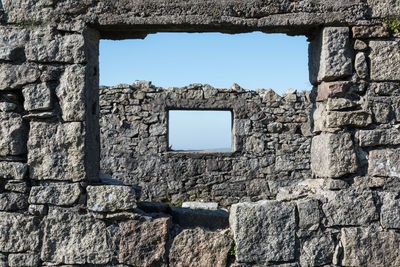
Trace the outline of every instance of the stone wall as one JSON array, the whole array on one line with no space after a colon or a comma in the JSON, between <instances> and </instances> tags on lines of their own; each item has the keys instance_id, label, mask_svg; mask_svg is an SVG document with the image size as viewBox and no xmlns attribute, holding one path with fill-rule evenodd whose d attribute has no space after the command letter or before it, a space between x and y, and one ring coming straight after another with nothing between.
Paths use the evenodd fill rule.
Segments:
<instances>
[{"instance_id":1,"label":"stone wall","mask_svg":"<svg viewBox=\"0 0 400 267\"><path fill-rule=\"evenodd\" d=\"M396 0L280 1L222 1L84 0L2 0L0 38L0 266L318 266L400 266L400 199L399 114L400 92L400 36L387 29L381 21L400 16ZM149 33L164 31L214 31L235 33L255 31L308 35L310 42L309 56L310 80L314 86L312 95L292 93L280 98L270 91L248 92L236 87L228 90L212 89L208 86L193 85L184 88L162 89L145 83L101 89L99 98L98 71L98 44L100 38L143 38ZM212 108L216 105L233 110L236 151L230 154L193 155L168 152L165 145L166 109L170 107ZM185 166L177 176L165 171L176 163ZM189 200L214 201L218 203L186 202L179 208L170 204ZM146 166L142 157L147 156L155 168ZM130 152L135 154L131 162L122 162ZM101 170L113 176L99 175ZM169 205L158 201L170 200Z\"/></svg>"},{"instance_id":2,"label":"stone wall","mask_svg":"<svg viewBox=\"0 0 400 267\"><path fill-rule=\"evenodd\" d=\"M193 85L182 88L158 88L147 82L138 82L132 86L100 87L101 168L102 172L126 184L136 184L142 188L141 200L148 200L173 202L184 201L215 201L224 206L243 201L256 201L277 195L277 188L311 177L310 162L311 132L309 119L312 106L309 92L298 94L293 90L288 91L283 98L271 90L246 91L235 84L232 89L215 89L208 85ZM169 109L214 109L231 110L233 118L232 141L233 152L176 152L168 150L168 113Z\"/></svg>"}]
</instances>

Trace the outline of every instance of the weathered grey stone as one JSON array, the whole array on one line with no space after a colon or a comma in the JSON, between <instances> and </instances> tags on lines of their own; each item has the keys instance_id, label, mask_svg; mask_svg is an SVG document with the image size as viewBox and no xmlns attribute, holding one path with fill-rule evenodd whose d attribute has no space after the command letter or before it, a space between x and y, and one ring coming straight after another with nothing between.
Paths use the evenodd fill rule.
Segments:
<instances>
[{"instance_id":1,"label":"weathered grey stone","mask_svg":"<svg viewBox=\"0 0 400 267\"><path fill-rule=\"evenodd\" d=\"M59 100L62 113L62 117L64 121L85 121L85 96L86 80L85 67L81 65L71 65L66 68L63 74L60 79L60 83L56 90L56 94Z\"/></svg>"},{"instance_id":2,"label":"weathered grey stone","mask_svg":"<svg viewBox=\"0 0 400 267\"><path fill-rule=\"evenodd\" d=\"M400 8L397 4L396 0L367 0L368 5L371 7L372 12L372 16L376 18L384 18L393 17L397 16L400 12Z\"/></svg>"},{"instance_id":3,"label":"weathered grey stone","mask_svg":"<svg viewBox=\"0 0 400 267\"><path fill-rule=\"evenodd\" d=\"M368 45L364 42L360 40L356 40L354 44L354 49L358 51L363 51L367 49L368 47Z\"/></svg>"},{"instance_id":4,"label":"weathered grey stone","mask_svg":"<svg viewBox=\"0 0 400 267\"><path fill-rule=\"evenodd\" d=\"M376 220L378 217L374 200L372 193L369 191L358 192L351 190L341 191L335 191L334 197L327 200L327 202L322 205L322 209L324 213L326 218L326 222L324 223L327 227L338 226L347 226L366 225L372 221Z\"/></svg>"},{"instance_id":5,"label":"weathered grey stone","mask_svg":"<svg viewBox=\"0 0 400 267\"><path fill-rule=\"evenodd\" d=\"M182 208L198 209L209 210L217 210L218 208L218 203L216 202L185 202L183 203L182 204Z\"/></svg>"},{"instance_id":6,"label":"weathered grey stone","mask_svg":"<svg viewBox=\"0 0 400 267\"><path fill-rule=\"evenodd\" d=\"M396 194L392 193L386 193L383 199L383 204L381 208L381 214L380 218L382 227L386 229L389 228L400 228L400 199L396 199Z\"/></svg>"},{"instance_id":7,"label":"weathered grey stone","mask_svg":"<svg viewBox=\"0 0 400 267\"><path fill-rule=\"evenodd\" d=\"M4 188L6 190L19 193L26 193L28 190L28 185L26 181L14 180L10 180L5 183Z\"/></svg>"},{"instance_id":8,"label":"weathered grey stone","mask_svg":"<svg viewBox=\"0 0 400 267\"><path fill-rule=\"evenodd\" d=\"M310 80L314 85L316 82L336 80L351 75L352 73L352 64L350 44L349 28L345 27L325 27L320 34L321 35L310 43L310 60L309 64L310 68Z\"/></svg>"},{"instance_id":9,"label":"weathered grey stone","mask_svg":"<svg viewBox=\"0 0 400 267\"><path fill-rule=\"evenodd\" d=\"M40 232L39 221L35 217L22 215L23 214L12 213L0 212L0 252L13 253L23 252L28 251L36 251L39 247L39 236Z\"/></svg>"},{"instance_id":10,"label":"weathered grey stone","mask_svg":"<svg viewBox=\"0 0 400 267\"><path fill-rule=\"evenodd\" d=\"M350 133L339 133L335 134L331 133L323 133L314 137L313 137L311 149L311 168L314 174L318 177L333 178L337 178L357 171L357 160L352 139Z\"/></svg>"},{"instance_id":11,"label":"weathered grey stone","mask_svg":"<svg viewBox=\"0 0 400 267\"><path fill-rule=\"evenodd\" d=\"M302 246L300 260L301 266L322 266L326 264L330 264L332 262L332 258L335 250L335 244L331 234L327 233L328 234L318 233L311 238L306 240Z\"/></svg>"},{"instance_id":12,"label":"weathered grey stone","mask_svg":"<svg viewBox=\"0 0 400 267\"><path fill-rule=\"evenodd\" d=\"M396 266L400 265L400 254L398 253L400 246L400 234L390 231L381 232L374 229L364 228L341 228L341 241L343 245L343 258L341 264L343 266Z\"/></svg>"},{"instance_id":13,"label":"weathered grey stone","mask_svg":"<svg viewBox=\"0 0 400 267\"><path fill-rule=\"evenodd\" d=\"M74 34L67 34L63 36L53 33L47 28L42 28L41 30L33 31L32 30L30 40L26 46L26 56L27 60L37 62L42 62L49 63L47 62L76 63L84 63L86 60L84 48L84 39L82 35Z\"/></svg>"},{"instance_id":14,"label":"weathered grey stone","mask_svg":"<svg viewBox=\"0 0 400 267\"><path fill-rule=\"evenodd\" d=\"M324 179L323 188L325 190L338 190L345 189L349 187L349 184L346 182L342 180L330 179Z\"/></svg>"},{"instance_id":15,"label":"weathered grey stone","mask_svg":"<svg viewBox=\"0 0 400 267\"><path fill-rule=\"evenodd\" d=\"M27 197L24 194L11 192L6 192L8 193L0 193L0 211L11 211L20 210L24 209L28 207Z\"/></svg>"},{"instance_id":16,"label":"weathered grey stone","mask_svg":"<svg viewBox=\"0 0 400 267\"><path fill-rule=\"evenodd\" d=\"M372 119L371 115L367 112L360 110L358 111L332 111L328 113L327 120L327 127L332 128L342 128L346 126L361 127L365 127L371 124L372 123Z\"/></svg>"},{"instance_id":17,"label":"weathered grey stone","mask_svg":"<svg viewBox=\"0 0 400 267\"><path fill-rule=\"evenodd\" d=\"M400 95L400 83L396 82L371 82L368 89L369 91L374 92L379 95L382 96Z\"/></svg>"},{"instance_id":18,"label":"weathered grey stone","mask_svg":"<svg viewBox=\"0 0 400 267\"><path fill-rule=\"evenodd\" d=\"M7 61L22 60L24 57L24 45L28 38L28 31L24 29L10 28L8 29L3 27L0 31L0 59Z\"/></svg>"},{"instance_id":19,"label":"weathered grey stone","mask_svg":"<svg viewBox=\"0 0 400 267\"><path fill-rule=\"evenodd\" d=\"M328 99L329 98L337 97L341 97L345 96L351 86L351 82L345 81L337 81L335 82L323 82L319 85L318 85L316 102L317 101L323 101Z\"/></svg>"},{"instance_id":20,"label":"weathered grey stone","mask_svg":"<svg viewBox=\"0 0 400 267\"><path fill-rule=\"evenodd\" d=\"M365 54L366 53L358 52L355 59L355 69L357 74L359 78L364 79L368 77L368 74L369 72Z\"/></svg>"},{"instance_id":21,"label":"weathered grey stone","mask_svg":"<svg viewBox=\"0 0 400 267\"><path fill-rule=\"evenodd\" d=\"M8 263L10 267L36 267L40 265L40 258L38 254L10 254L8 257Z\"/></svg>"},{"instance_id":22,"label":"weathered grey stone","mask_svg":"<svg viewBox=\"0 0 400 267\"><path fill-rule=\"evenodd\" d=\"M37 180L80 181L85 179L85 158L84 144L85 132L82 123L78 122L74 122L61 124L42 122L38 122L32 121L30 128L30 136L28 142L28 163L30 167L30 178Z\"/></svg>"},{"instance_id":23,"label":"weathered grey stone","mask_svg":"<svg viewBox=\"0 0 400 267\"><path fill-rule=\"evenodd\" d=\"M120 224L120 233L121 237L120 242L120 248L118 256L118 262L120 263L138 266L167 266L166 261L166 247L172 224L169 217L154 218L146 217L141 217L136 220L127 221ZM139 235L136 233L142 233Z\"/></svg>"},{"instance_id":24,"label":"weathered grey stone","mask_svg":"<svg viewBox=\"0 0 400 267\"><path fill-rule=\"evenodd\" d=\"M18 162L7 162L4 161L0 162L0 179L21 180L22 180L26 177L28 168L27 164Z\"/></svg>"},{"instance_id":25,"label":"weathered grey stone","mask_svg":"<svg viewBox=\"0 0 400 267\"><path fill-rule=\"evenodd\" d=\"M15 111L17 109L17 105L15 103L7 102L0 102L0 111L3 112L8 112Z\"/></svg>"},{"instance_id":26,"label":"weathered grey stone","mask_svg":"<svg viewBox=\"0 0 400 267\"><path fill-rule=\"evenodd\" d=\"M81 215L63 211L54 210L45 218L43 241L41 253L41 260L59 265L60 264L106 264L111 261L112 255L110 234L104 222L96 219L88 215Z\"/></svg>"},{"instance_id":27,"label":"weathered grey stone","mask_svg":"<svg viewBox=\"0 0 400 267\"><path fill-rule=\"evenodd\" d=\"M336 111L351 108L352 108L358 105L354 102L348 99L344 98L329 98L327 104L326 109L327 107L327 111Z\"/></svg>"},{"instance_id":28,"label":"weathered grey stone","mask_svg":"<svg viewBox=\"0 0 400 267\"><path fill-rule=\"evenodd\" d=\"M360 130L358 133L359 144L361 147L365 147L383 145L399 145L400 143L400 131L397 129L390 128L392 129L386 129L364 130Z\"/></svg>"},{"instance_id":29,"label":"weathered grey stone","mask_svg":"<svg viewBox=\"0 0 400 267\"><path fill-rule=\"evenodd\" d=\"M315 199L307 199L305 200L300 200L297 202L297 206L299 219L299 227L303 229L316 230L319 226L321 216L320 214L319 201Z\"/></svg>"},{"instance_id":30,"label":"weathered grey stone","mask_svg":"<svg viewBox=\"0 0 400 267\"><path fill-rule=\"evenodd\" d=\"M130 210L137 208L136 201L136 193L133 187L127 186L106 185L104 186L88 186L86 190L88 195L87 204L87 208L90 210L100 212L112 212Z\"/></svg>"},{"instance_id":31,"label":"weathered grey stone","mask_svg":"<svg viewBox=\"0 0 400 267\"><path fill-rule=\"evenodd\" d=\"M295 207L292 203L288 203L276 201L262 201L254 203L240 203L231 206L230 223L234 236L236 247L236 261L241 262L249 263L256 262L266 262L291 261L295 259L295 230L296 226L295 213Z\"/></svg>"},{"instance_id":32,"label":"weathered grey stone","mask_svg":"<svg viewBox=\"0 0 400 267\"><path fill-rule=\"evenodd\" d=\"M7 64L0 64L0 90L12 90L19 89L23 86L30 83L34 83L39 77L40 73L36 65L30 64L15 65Z\"/></svg>"},{"instance_id":33,"label":"weathered grey stone","mask_svg":"<svg viewBox=\"0 0 400 267\"><path fill-rule=\"evenodd\" d=\"M395 177L400 178L400 153L399 149L381 149L379 150L371 150L369 153L368 170L368 174L373 176L390 177Z\"/></svg>"},{"instance_id":34,"label":"weathered grey stone","mask_svg":"<svg viewBox=\"0 0 400 267\"><path fill-rule=\"evenodd\" d=\"M7 259L8 257L6 255L0 254L0 267L8 267L8 259Z\"/></svg>"},{"instance_id":35,"label":"weathered grey stone","mask_svg":"<svg viewBox=\"0 0 400 267\"><path fill-rule=\"evenodd\" d=\"M52 108L51 91L51 90L46 83L43 83L39 84L33 84L25 86L22 91L24 98L24 109L28 111L48 110Z\"/></svg>"},{"instance_id":36,"label":"weathered grey stone","mask_svg":"<svg viewBox=\"0 0 400 267\"><path fill-rule=\"evenodd\" d=\"M21 155L26 153L26 149L27 129L26 124L23 120L21 115L16 113L8 113L0 112L0 156L16 156Z\"/></svg>"},{"instance_id":37,"label":"weathered grey stone","mask_svg":"<svg viewBox=\"0 0 400 267\"><path fill-rule=\"evenodd\" d=\"M205 210L185 208L175 207L171 207L171 215L173 216L174 222L184 227L204 227L212 230L219 229L224 229L229 227L229 214L224 210Z\"/></svg>"},{"instance_id":38,"label":"weathered grey stone","mask_svg":"<svg viewBox=\"0 0 400 267\"><path fill-rule=\"evenodd\" d=\"M371 72L370 76L372 81L387 81L400 80L400 50L398 41L370 41L369 45L371 49L370 57L371 67Z\"/></svg>"},{"instance_id":39,"label":"weathered grey stone","mask_svg":"<svg viewBox=\"0 0 400 267\"><path fill-rule=\"evenodd\" d=\"M193 229L185 229L174 238L171 247L169 255L169 263L173 266L208 266L223 267L227 266L228 253L231 248L233 240L229 237L229 231L225 230L220 232L214 232L206 231L201 228L197 228Z\"/></svg>"},{"instance_id":40,"label":"weathered grey stone","mask_svg":"<svg viewBox=\"0 0 400 267\"><path fill-rule=\"evenodd\" d=\"M367 39L370 38L380 38L389 37L389 33L388 28L384 26L377 25L375 26L356 26L352 28L353 36L353 38Z\"/></svg>"},{"instance_id":41,"label":"weathered grey stone","mask_svg":"<svg viewBox=\"0 0 400 267\"><path fill-rule=\"evenodd\" d=\"M69 206L75 204L79 200L81 193L81 189L79 183L70 184L64 183L50 184L39 186L33 186L30 191L29 200L28 200L30 204L47 204L63 206Z\"/></svg>"},{"instance_id":42,"label":"weathered grey stone","mask_svg":"<svg viewBox=\"0 0 400 267\"><path fill-rule=\"evenodd\" d=\"M36 216L43 216L47 215L48 211L48 210L47 206L43 205L29 205L28 210L29 214Z\"/></svg>"}]
</instances>

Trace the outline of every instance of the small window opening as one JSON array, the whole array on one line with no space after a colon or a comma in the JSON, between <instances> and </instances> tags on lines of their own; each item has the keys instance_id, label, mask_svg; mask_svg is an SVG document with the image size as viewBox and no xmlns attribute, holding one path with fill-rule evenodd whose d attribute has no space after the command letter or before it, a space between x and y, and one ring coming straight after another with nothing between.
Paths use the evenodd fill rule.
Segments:
<instances>
[{"instance_id":1,"label":"small window opening","mask_svg":"<svg viewBox=\"0 0 400 267\"><path fill-rule=\"evenodd\" d=\"M212 151L221 152L232 151L232 111L198 110L169 110L168 131L168 140L169 150L174 151Z\"/></svg>"}]
</instances>

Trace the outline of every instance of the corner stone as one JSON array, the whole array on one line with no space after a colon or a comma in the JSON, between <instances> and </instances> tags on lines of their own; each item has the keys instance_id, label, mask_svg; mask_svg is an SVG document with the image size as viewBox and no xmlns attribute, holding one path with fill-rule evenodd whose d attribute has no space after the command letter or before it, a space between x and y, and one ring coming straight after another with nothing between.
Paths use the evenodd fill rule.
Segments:
<instances>
[{"instance_id":1,"label":"corner stone","mask_svg":"<svg viewBox=\"0 0 400 267\"><path fill-rule=\"evenodd\" d=\"M57 123L38 122L32 121L30 128L30 134L28 142L28 163L30 167L30 178L36 180L74 181L80 181L85 180L86 176L85 167L85 151L84 147L85 143L85 132L83 128L83 123L78 122L64 123L65 124Z\"/></svg>"},{"instance_id":2,"label":"corner stone","mask_svg":"<svg viewBox=\"0 0 400 267\"><path fill-rule=\"evenodd\" d=\"M357 169L357 160L352 139L350 133L339 133L335 134L331 133L323 133L314 137L313 137L311 149L311 168L313 172L317 177L326 178L338 178L347 174L355 173Z\"/></svg>"},{"instance_id":3,"label":"corner stone","mask_svg":"<svg viewBox=\"0 0 400 267\"><path fill-rule=\"evenodd\" d=\"M261 262L265 263L274 262L291 261L295 259L295 231L296 227L295 210L295 204L277 201L261 201L254 203L242 203L236 204L231 207L230 220L230 224L234 235L236 246L236 258L238 262L246 263Z\"/></svg>"}]
</instances>

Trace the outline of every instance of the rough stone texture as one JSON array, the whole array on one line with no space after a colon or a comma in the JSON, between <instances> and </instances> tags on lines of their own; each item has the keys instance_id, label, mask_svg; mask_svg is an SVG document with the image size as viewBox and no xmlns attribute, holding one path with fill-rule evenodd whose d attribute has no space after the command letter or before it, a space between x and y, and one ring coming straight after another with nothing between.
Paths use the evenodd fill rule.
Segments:
<instances>
[{"instance_id":1,"label":"rough stone texture","mask_svg":"<svg viewBox=\"0 0 400 267\"><path fill-rule=\"evenodd\" d=\"M342 266L395 266L400 265L400 255L398 251L400 247L400 234L390 231L381 232L374 229L362 228L343 228L341 231L341 241L343 245L343 258L341 262Z\"/></svg>"},{"instance_id":2,"label":"rough stone texture","mask_svg":"<svg viewBox=\"0 0 400 267\"><path fill-rule=\"evenodd\" d=\"M303 229L316 230L319 226L320 221L321 217L319 205L319 201L315 199L308 199L304 200L301 200L297 202L298 215L299 219L299 224L298 222L299 227Z\"/></svg>"},{"instance_id":3,"label":"rough stone texture","mask_svg":"<svg viewBox=\"0 0 400 267\"><path fill-rule=\"evenodd\" d=\"M169 255L169 263L173 266L178 266L219 267L223 267L227 266L228 253L231 247L233 241L229 235L229 231L225 230L220 232L214 232L206 231L201 228L196 228L194 229L185 229L175 237L172 243Z\"/></svg>"},{"instance_id":4,"label":"rough stone texture","mask_svg":"<svg viewBox=\"0 0 400 267\"><path fill-rule=\"evenodd\" d=\"M62 36L49 31L49 28L44 28L40 31L35 31L31 32L30 40L26 46L26 57L28 61L39 62L74 63L83 63L86 61L84 47L84 39L82 35L74 34L66 35Z\"/></svg>"},{"instance_id":5,"label":"rough stone texture","mask_svg":"<svg viewBox=\"0 0 400 267\"><path fill-rule=\"evenodd\" d=\"M55 184L49 184L41 186L33 186L30 191L29 200L28 200L30 204L47 204L63 206L67 206L72 205L78 201L80 197L81 193L81 189L79 184L74 184L59 183Z\"/></svg>"},{"instance_id":6,"label":"rough stone texture","mask_svg":"<svg viewBox=\"0 0 400 267\"><path fill-rule=\"evenodd\" d=\"M36 65L32 64L14 65L8 64L0 64L0 90L14 90L19 89L23 86L30 83L34 83L40 77L40 73Z\"/></svg>"},{"instance_id":7,"label":"rough stone texture","mask_svg":"<svg viewBox=\"0 0 400 267\"><path fill-rule=\"evenodd\" d=\"M296 102L288 102L271 90L262 90L254 91L231 89L215 89L210 86L197 84L181 88L161 88L153 86L148 82L136 82L133 86L100 87L101 171L127 184L138 184L142 189L141 200L149 201L166 200L171 202L182 201L207 201L217 202L222 206L247 200L256 201L270 196L268 181L288 180L293 181L311 176L310 167L310 148L311 136L301 131L302 126L309 127L309 116L312 105L307 93L296 94ZM233 110L233 128L232 132L235 137L232 144L234 152L221 153L177 152L168 150L167 118L169 109L222 109Z\"/></svg>"},{"instance_id":8,"label":"rough stone texture","mask_svg":"<svg viewBox=\"0 0 400 267\"><path fill-rule=\"evenodd\" d=\"M400 54L399 41L370 41L369 45L371 49L370 57L371 71L371 79L375 81L387 81L400 80Z\"/></svg>"},{"instance_id":9,"label":"rough stone texture","mask_svg":"<svg viewBox=\"0 0 400 267\"><path fill-rule=\"evenodd\" d=\"M140 217L137 219L124 222L120 224L120 248L118 258L119 263L140 266L166 266L166 246L171 227L171 219L168 217L155 218L145 217ZM136 234L138 233L143 233L140 235Z\"/></svg>"},{"instance_id":10,"label":"rough stone texture","mask_svg":"<svg viewBox=\"0 0 400 267\"><path fill-rule=\"evenodd\" d=\"M400 227L400 199L396 199L396 194L392 193L387 193L384 198L383 200L383 204L381 208L381 219L380 217L382 227L386 229L389 228L395 228L399 229Z\"/></svg>"},{"instance_id":11,"label":"rough stone texture","mask_svg":"<svg viewBox=\"0 0 400 267\"><path fill-rule=\"evenodd\" d=\"M80 181L85 179L85 161L84 140L85 132L82 123L78 122L74 122L61 124L42 122L38 122L32 121L30 125L30 134L28 144L28 163L30 167L30 178L36 180Z\"/></svg>"},{"instance_id":12,"label":"rough stone texture","mask_svg":"<svg viewBox=\"0 0 400 267\"><path fill-rule=\"evenodd\" d=\"M238 262L252 263L253 262L273 262L292 261L295 257L295 224L295 207L292 203L288 203L276 201L263 201L255 203L241 203L231 206L230 221L231 228L234 236L236 247L236 258Z\"/></svg>"},{"instance_id":13,"label":"rough stone texture","mask_svg":"<svg viewBox=\"0 0 400 267\"><path fill-rule=\"evenodd\" d=\"M346 126L357 127L365 127L371 124L372 122L372 118L370 113L361 110L359 111L348 111L332 112L328 113L327 120L327 127L334 128L342 128Z\"/></svg>"},{"instance_id":14,"label":"rough stone texture","mask_svg":"<svg viewBox=\"0 0 400 267\"><path fill-rule=\"evenodd\" d=\"M368 173L373 176L389 177L393 177L400 178L400 153L398 149L381 149L379 150L371 150L369 153L368 169Z\"/></svg>"},{"instance_id":15,"label":"rough stone texture","mask_svg":"<svg viewBox=\"0 0 400 267\"><path fill-rule=\"evenodd\" d=\"M372 16L376 18L377 17L384 18L396 16L400 13L400 8L397 4L396 0L367 0L368 5L371 7L372 11Z\"/></svg>"},{"instance_id":16,"label":"rough stone texture","mask_svg":"<svg viewBox=\"0 0 400 267\"><path fill-rule=\"evenodd\" d=\"M357 160L352 139L350 133L344 133L346 132L334 134L330 133L323 133L313 138L311 149L311 167L314 173L317 177L328 178L337 178L351 173L355 173L357 169Z\"/></svg>"},{"instance_id":17,"label":"rough stone texture","mask_svg":"<svg viewBox=\"0 0 400 267\"><path fill-rule=\"evenodd\" d=\"M39 266L40 262L40 258L39 255L35 254L10 254L8 257L8 263L10 267L35 267Z\"/></svg>"},{"instance_id":18,"label":"rough stone texture","mask_svg":"<svg viewBox=\"0 0 400 267\"><path fill-rule=\"evenodd\" d=\"M24 59L24 45L28 39L28 31L24 29L10 28L9 29L5 28L0 28L0 59L6 61L18 61Z\"/></svg>"},{"instance_id":19,"label":"rough stone texture","mask_svg":"<svg viewBox=\"0 0 400 267\"><path fill-rule=\"evenodd\" d=\"M0 179L21 180L22 180L26 177L28 168L27 164L22 163L18 162L8 162L0 161Z\"/></svg>"},{"instance_id":20,"label":"rough stone texture","mask_svg":"<svg viewBox=\"0 0 400 267\"><path fill-rule=\"evenodd\" d=\"M26 152L27 128L25 123L22 118L22 116L16 113L8 113L0 112L0 156L16 156L27 153Z\"/></svg>"},{"instance_id":21,"label":"rough stone texture","mask_svg":"<svg viewBox=\"0 0 400 267\"><path fill-rule=\"evenodd\" d=\"M355 60L355 68L356 72L359 77L359 78L364 79L368 77L369 70L368 67L365 54L360 52L361 53L357 53Z\"/></svg>"},{"instance_id":22,"label":"rough stone texture","mask_svg":"<svg viewBox=\"0 0 400 267\"><path fill-rule=\"evenodd\" d=\"M39 221L35 217L22 215L23 214L12 213L0 212L0 252L13 253L23 252L28 251L37 251L39 247L39 238L40 232Z\"/></svg>"},{"instance_id":23,"label":"rough stone texture","mask_svg":"<svg viewBox=\"0 0 400 267\"><path fill-rule=\"evenodd\" d=\"M366 147L384 145L399 145L400 143L400 131L397 129L377 129L375 130L360 130L358 133L359 145L362 147Z\"/></svg>"},{"instance_id":24,"label":"rough stone texture","mask_svg":"<svg viewBox=\"0 0 400 267\"><path fill-rule=\"evenodd\" d=\"M354 44L354 49L359 51L363 51L367 49L368 47L368 46L365 42L360 40L356 40Z\"/></svg>"},{"instance_id":25,"label":"rough stone texture","mask_svg":"<svg viewBox=\"0 0 400 267\"><path fill-rule=\"evenodd\" d=\"M301 250L301 255L300 260L301 266L322 266L331 263L333 256L335 248L335 244L331 234L327 233L328 234L321 234L319 233L314 236L308 240L303 243Z\"/></svg>"},{"instance_id":26,"label":"rough stone texture","mask_svg":"<svg viewBox=\"0 0 400 267\"><path fill-rule=\"evenodd\" d=\"M316 101L323 101L329 98L336 97L341 97L345 95L349 89L351 85L351 83L346 81L339 81L337 82L322 82L319 86L318 84L318 89Z\"/></svg>"},{"instance_id":27,"label":"rough stone texture","mask_svg":"<svg viewBox=\"0 0 400 267\"><path fill-rule=\"evenodd\" d=\"M349 226L366 225L372 221L377 219L378 216L373 196L370 191L357 192L352 190L348 190L344 191L340 191L334 194L334 197L329 198L326 203L322 205L322 209L325 215L326 219L325 225L328 227L335 226Z\"/></svg>"},{"instance_id":28,"label":"rough stone texture","mask_svg":"<svg viewBox=\"0 0 400 267\"><path fill-rule=\"evenodd\" d=\"M217 210L218 208L218 203L214 202L185 202L183 203L182 204L182 208L198 209L209 210Z\"/></svg>"},{"instance_id":29,"label":"rough stone texture","mask_svg":"<svg viewBox=\"0 0 400 267\"><path fill-rule=\"evenodd\" d=\"M327 107L327 111L338 111L340 110L352 108L357 106L358 105L354 102L348 99L344 98L329 98L327 104L326 109Z\"/></svg>"},{"instance_id":30,"label":"rough stone texture","mask_svg":"<svg viewBox=\"0 0 400 267\"><path fill-rule=\"evenodd\" d=\"M24 109L28 111L33 111L48 110L52 108L52 105L51 90L47 84L46 83L42 83L40 84L35 84L29 85L24 87L22 91L24 98Z\"/></svg>"},{"instance_id":31,"label":"rough stone texture","mask_svg":"<svg viewBox=\"0 0 400 267\"><path fill-rule=\"evenodd\" d=\"M88 195L87 204L87 208L90 210L100 212L112 212L129 210L133 210L136 206L136 192L132 187L128 186L104 185L106 186L88 186L86 190Z\"/></svg>"},{"instance_id":32,"label":"rough stone texture","mask_svg":"<svg viewBox=\"0 0 400 267\"><path fill-rule=\"evenodd\" d=\"M311 42L309 50L310 57L309 60L309 65L310 79L311 83L316 84L316 82L337 80L343 77L350 76L352 73L352 64L350 44L349 28L345 27L325 27L317 38Z\"/></svg>"},{"instance_id":33,"label":"rough stone texture","mask_svg":"<svg viewBox=\"0 0 400 267\"><path fill-rule=\"evenodd\" d=\"M377 25L379 26L357 26L352 28L353 36L353 38L365 39L374 38L378 38L389 37L390 35L388 30L385 26L381 26Z\"/></svg>"},{"instance_id":34,"label":"rough stone texture","mask_svg":"<svg viewBox=\"0 0 400 267\"><path fill-rule=\"evenodd\" d=\"M27 197L23 194L19 193L8 192L4 193L0 193L0 211L12 211L21 210L27 208L28 204Z\"/></svg>"},{"instance_id":35,"label":"rough stone texture","mask_svg":"<svg viewBox=\"0 0 400 267\"><path fill-rule=\"evenodd\" d=\"M43 241L41 253L41 259L47 262L51 262L55 264L106 264L110 262L112 256L110 234L104 222L96 219L88 215L82 215L61 211L55 210L47 216L45 220Z\"/></svg>"},{"instance_id":36,"label":"rough stone texture","mask_svg":"<svg viewBox=\"0 0 400 267\"><path fill-rule=\"evenodd\" d=\"M56 94L59 99L62 112L62 117L64 121L85 121L85 95L84 97L85 89L85 67L81 65L71 65L66 68L63 74L60 79L60 83L56 90Z\"/></svg>"}]
</instances>

